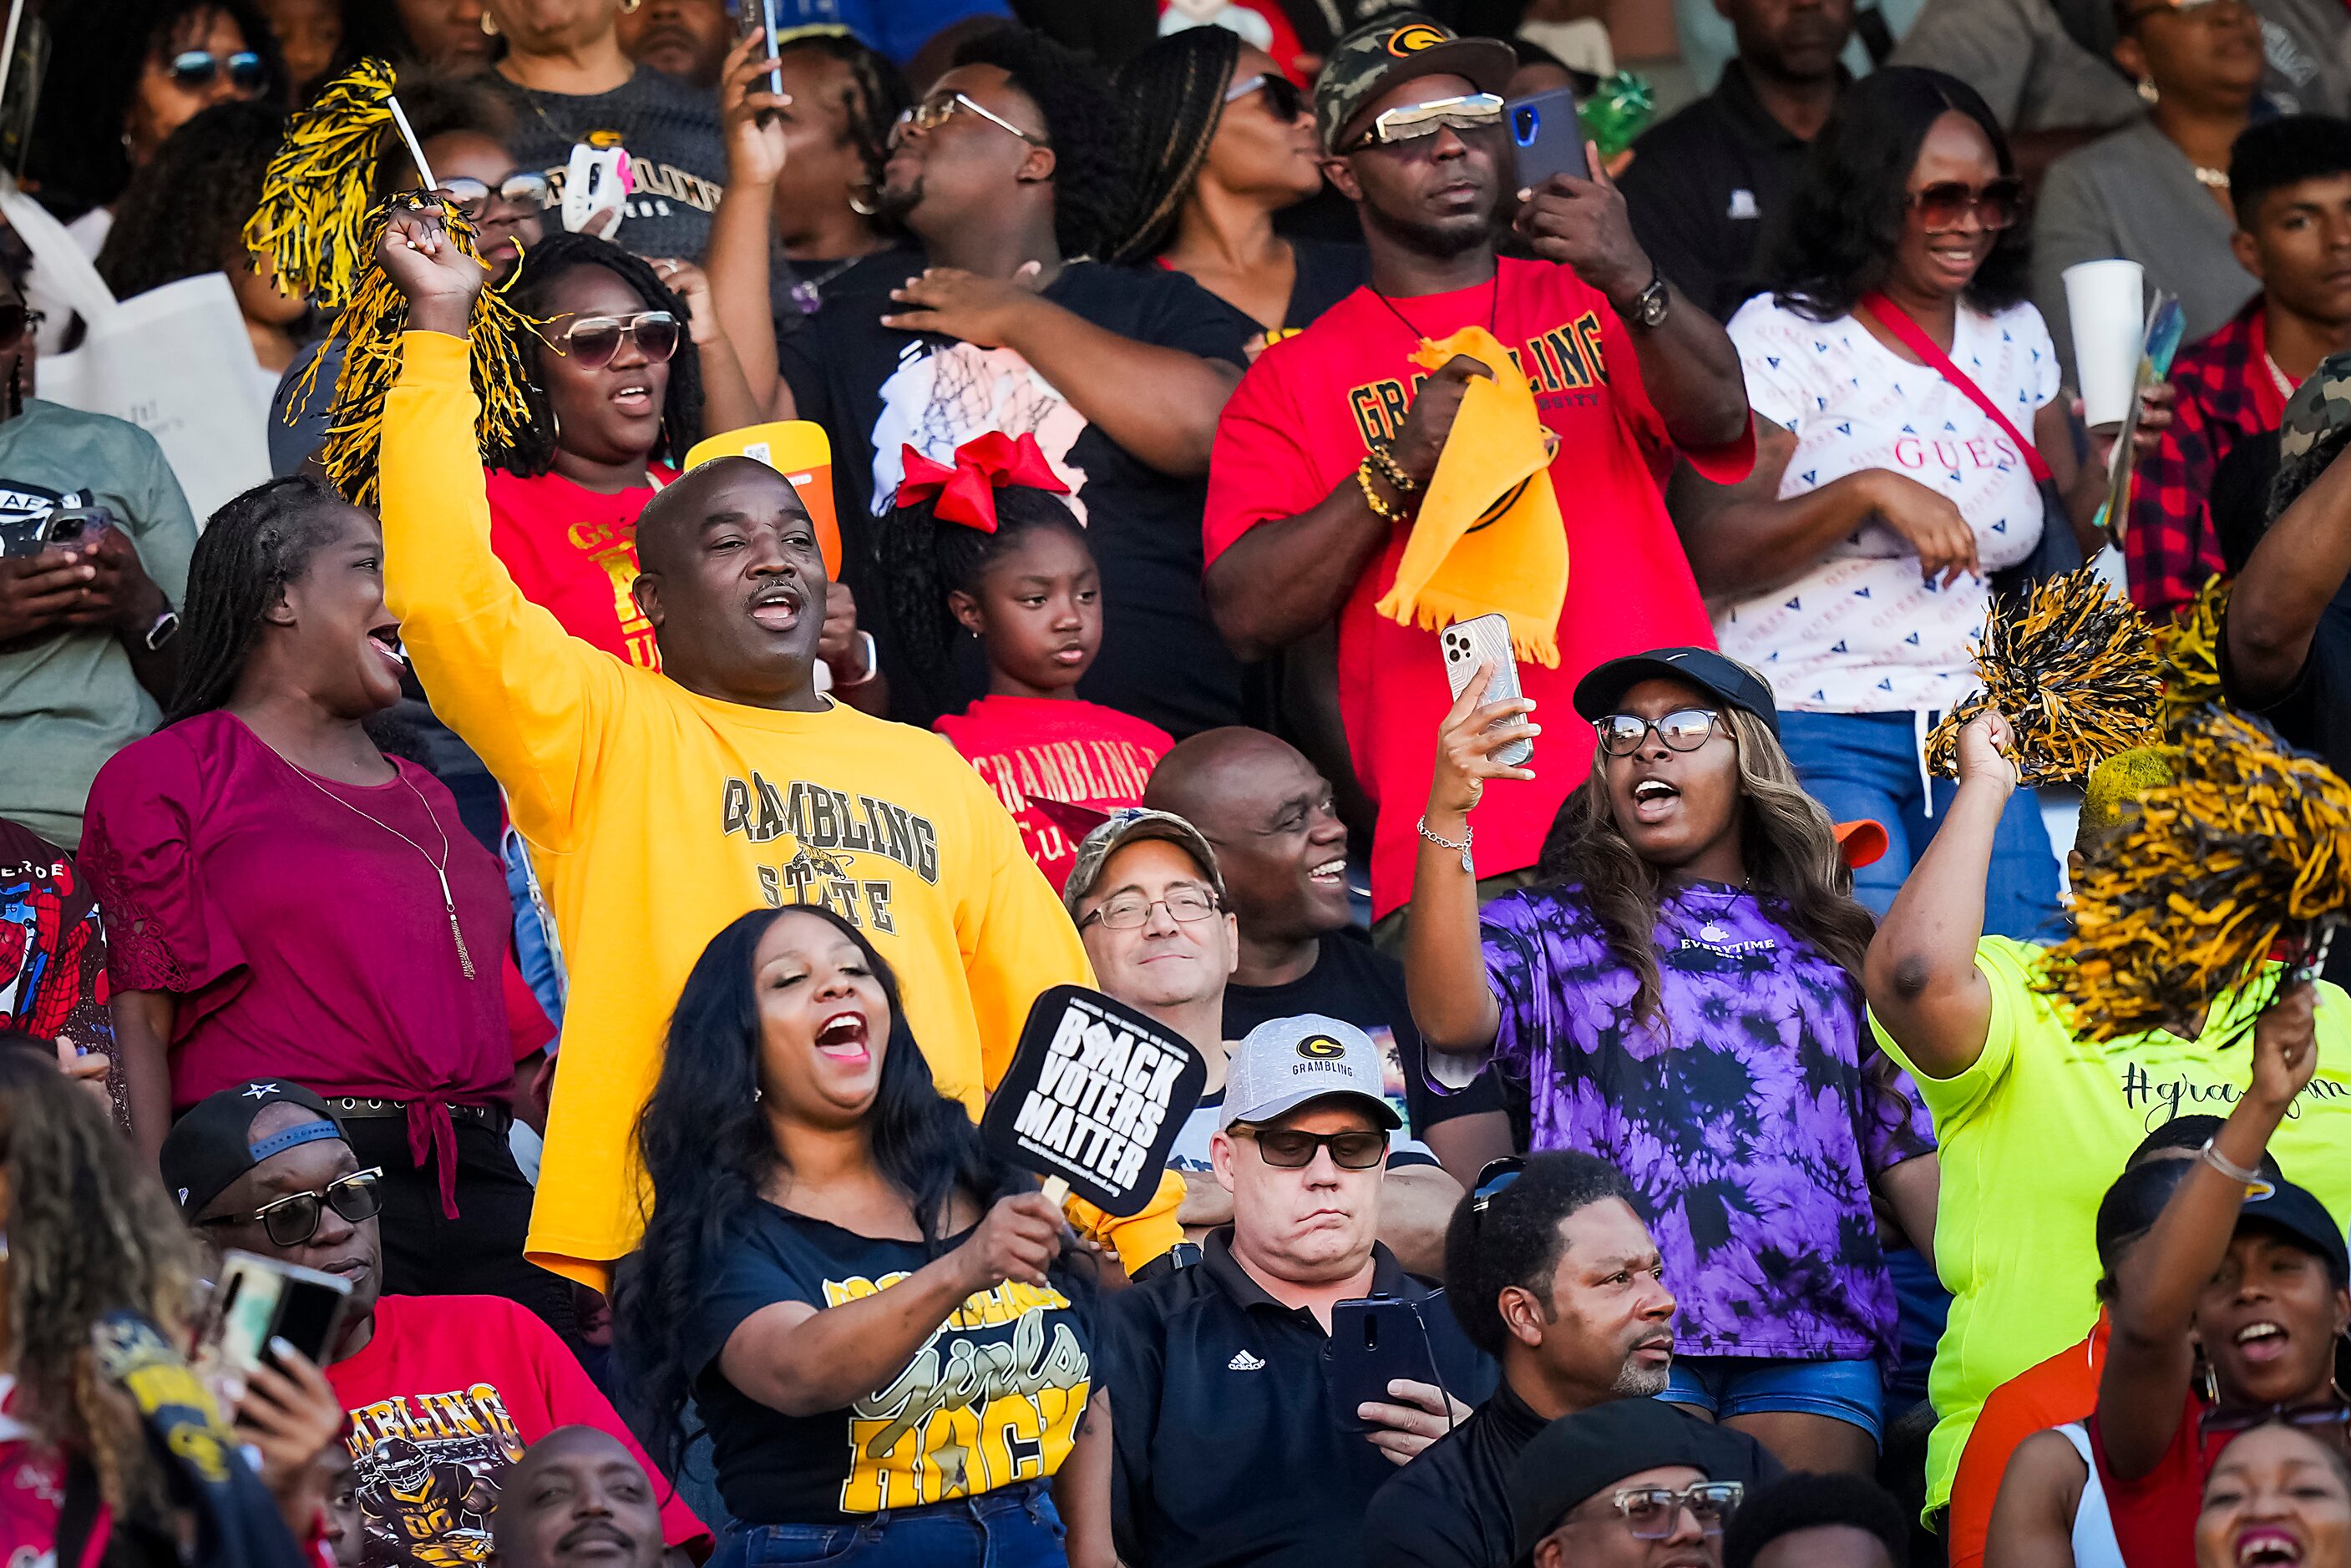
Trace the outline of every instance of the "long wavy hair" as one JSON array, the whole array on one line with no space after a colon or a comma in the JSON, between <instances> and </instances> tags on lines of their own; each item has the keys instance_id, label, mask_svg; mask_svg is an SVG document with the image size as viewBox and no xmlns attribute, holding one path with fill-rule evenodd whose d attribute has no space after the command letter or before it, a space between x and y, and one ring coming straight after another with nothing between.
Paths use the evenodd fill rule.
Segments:
<instances>
[{"instance_id":1,"label":"long wavy hair","mask_svg":"<svg viewBox=\"0 0 2351 1568\"><path fill-rule=\"evenodd\" d=\"M1749 887L1775 919L1858 979L1875 920L1851 896L1851 874L1841 855L1829 814L1801 785L1781 742L1762 720L1726 704L1719 709L1735 743L1739 775L1741 851ZM1660 975L1655 943L1667 878L1660 868L1641 858L1617 824L1609 795L1606 756L1595 755L1592 773L1562 806L1546 840L1539 869L1544 882L1580 889L1581 901L1601 923L1609 955L1637 978L1633 1019L1663 1028Z\"/></svg>"},{"instance_id":2,"label":"long wavy hair","mask_svg":"<svg viewBox=\"0 0 2351 1568\"><path fill-rule=\"evenodd\" d=\"M1905 225L1908 180L1931 126L1945 113L1959 112L1975 122L1988 138L2003 176L2016 172L2008 140L1980 93L1953 76L1923 67L1885 67L1850 85L1812 145L1774 251L1762 269L1765 282L1780 306L1814 321L1830 321L1846 315L1860 298L1887 283ZM2027 228L2021 223L2001 233L1961 297L1972 309L1990 314L2023 301L2029 289Z\"/></svg>"},{"instance_id":3,"label":"long wavy hair","mask_svg":"<svg viewBox=\"0 0 2351 1568\"><path fill-rule=\"evenodd\" d=\"M650 1194L639 1252L620 1273L613 1305L614 1341L634 1348L625 1371L632 1409L649 1449L674 1475L689 1440L682 1415L701 1366L687 1358L683 1332L725 1257L778 1175L789 1176L756 1095L763 1035L754 961L758 944L777 919L798 913L827 921L858 948L888 1002L890 1026L876 1096L865 1121L872 1158L881 1174L909 1204L928 1255L943 1252L956 1195L982 1205L1036 1185L1033 1179L990 1156L963 1106L941 1095L906 1022L895 974L856 925L821 906L798 905L742 915L710 940L685 982L670 1025L662 1071L636 1127L637 1151Z\"/></svg>"},{"instance_id":4,"label":"long wavy hair","mask_svg":"<svg viewBox=\"0 0 2351 1568\"><path fill-rule=\"evenodd\" d=\"M164 1476L151 1455L140 1413L98 1366L92 1334L106 1314L128 1310L144 1316L175 1344L184 1344L198 1272L193 1245L151 1170L141 1169L104 1109L42 1055L20 1046L0 1049L0 1169L6 1177L5 1314L17 1396L12 1410L47 1446L72 1449L91 1462L102 1498L118 1514L167 1521L171 1508Z\"/></svg>"}]
</instances>

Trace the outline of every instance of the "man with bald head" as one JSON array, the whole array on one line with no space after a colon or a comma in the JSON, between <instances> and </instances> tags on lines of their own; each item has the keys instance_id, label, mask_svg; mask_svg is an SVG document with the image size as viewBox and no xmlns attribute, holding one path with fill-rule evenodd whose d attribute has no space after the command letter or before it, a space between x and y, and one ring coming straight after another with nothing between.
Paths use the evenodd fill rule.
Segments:
<instances>
[{"instance_id":1,"label":"man with bald head","mask_svg":"<svg viewBox=\"0 0 2351 1568\"><path fill-rule=\"evenodd\" d=\"M1410 1015L1401 964L1374 950L1354 927L1345 877L1346 831L1334 811L1332 785L1294 746L1262 731L1233 726L1202 732L1178 743L1160 761L1145 790L1145 805L1187 819L1213 846L1238 932L1238 957L1223 995L1223 1037L1237 1040L1268 1020L1310 1013L1335 1017L1361 1028L1379 1046L1409 1110L1412 1137L1426 1144L1456 1179L1468 1186L1487 1161L1512 1152L1511 1131L1490 1069L1456 1094L1436 1093L1425 1077L1423 1043Z\"/></svg>"},{"instance_id":2,"label":"man with bald head","mask_svg":"<svg viewBox=\"0 0 2351 1568\"><path fill-rule=\"evenodd\" d=\"M642 1219L629 1157L636 1117L658 1072L662 1038L685 976L714 933L750 909L824 906L858 926L897 972L905 1015L942 1091L977 1113L1041 989L1091 979L1082 946L994 794L941 738L861 715L817 693L813 666L830 584L813 524L790 483L768 465L736 457L701 464L655 496L640 515L635 601L653 628L663 670L639 670L572 638L522 595L490 549L465 331L486 273L456 252L433 216L402 213L391 224L379 260L410 302L402 367L382 418L381 478L386 597L434 708L497 777L551 907L570 986L528 1249L535 1261L595 1286L635 1242ZM1107 1231L1130 1270L1175 1242L1178 1183L1159 1210Z\"/></svg>"},{"instance_id":3,"label":"man with bald head","mask_svg":"<svg viewBox=\"0 0 2351 1568\"><path fill-rule=\"evenodd\" d=\"M532 1444L510 1472L494 1516L493 1532L497 1568L563 1568L592 1563L601 1568L657 1568L664 1552L656 1486L633 1455L610 1434L591 1427L573 1426L554 1430Z\"/></svg>"}]
</instances>

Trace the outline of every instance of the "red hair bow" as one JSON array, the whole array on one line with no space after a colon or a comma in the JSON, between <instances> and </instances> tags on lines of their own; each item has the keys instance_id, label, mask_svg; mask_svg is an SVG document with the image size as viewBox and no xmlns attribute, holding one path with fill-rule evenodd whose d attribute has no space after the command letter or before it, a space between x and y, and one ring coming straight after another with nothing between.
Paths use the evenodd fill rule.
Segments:
<instances>
[{"instance_id":1,"label":"red hair bow","mask_svg":"<svg viewBox=\"0 0 2351 1568\"><path fill-rule=\"evenodd\" d=\"M1031 433L1012 438L998 430L978 435L956 449L952 468L929 459L910 445L902 447L902 477L894 500L899 507L935 497L935 516L991 534L997 530L996 490L1011 484L1068 494L1068 487L1055 472Z\"/></svg>"}]
</instances>

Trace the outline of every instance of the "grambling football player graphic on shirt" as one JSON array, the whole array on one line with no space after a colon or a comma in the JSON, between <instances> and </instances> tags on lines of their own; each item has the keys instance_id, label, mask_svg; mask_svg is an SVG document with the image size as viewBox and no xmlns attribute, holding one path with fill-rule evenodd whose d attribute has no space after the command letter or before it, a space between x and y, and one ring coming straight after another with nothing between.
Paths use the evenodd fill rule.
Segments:
<instances>
[{"instance_id":1,"label":"grambling football player graphic on shirt","mask_svg":"<svg viewBox=\"0 0 2351 1568\"><path fill-rule=\"evenodd\" d=\"M381 1402L354 1412L350 1442L354 1459L354 1490L362 1514L362 1563L371 1568L460 1568L490 1561L492 1546L490 1523L505 1470L521 1458L527 1447L496 1388L479 1383L470 1388Z\"/></svg>"}]
</instances>

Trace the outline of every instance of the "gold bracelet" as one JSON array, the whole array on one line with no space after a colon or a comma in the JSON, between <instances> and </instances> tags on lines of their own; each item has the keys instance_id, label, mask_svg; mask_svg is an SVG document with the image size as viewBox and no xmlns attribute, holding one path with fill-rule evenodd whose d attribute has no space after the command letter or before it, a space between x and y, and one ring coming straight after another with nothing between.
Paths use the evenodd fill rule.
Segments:
<instances>
[{"instance_id":1,"label":"gold bracelet","mask_svg":"<svg viewBox=\"0 0 2351 1568\"><path fill-rule=\"evenodd\" d=\"M1369 454L1400 494L1408 495L1418 488L1416 483L1395 458L1389 442L1378 440L1369 446Z\"/></svg>"},{"instance_id":2,"label":"gold bracelet","mask_svg":"<svg viewBox=\"0 0 2351 1568\"><path fill-rule=\"evenodd\" d=\"M1403 514L1399 509L1389 504L1378 493L1373 478L1374 461L1368 454L1355 471L1355 478L1369 510L1381 519L1393 522L1400 519Z\"/></svg>"}]
</instances>

